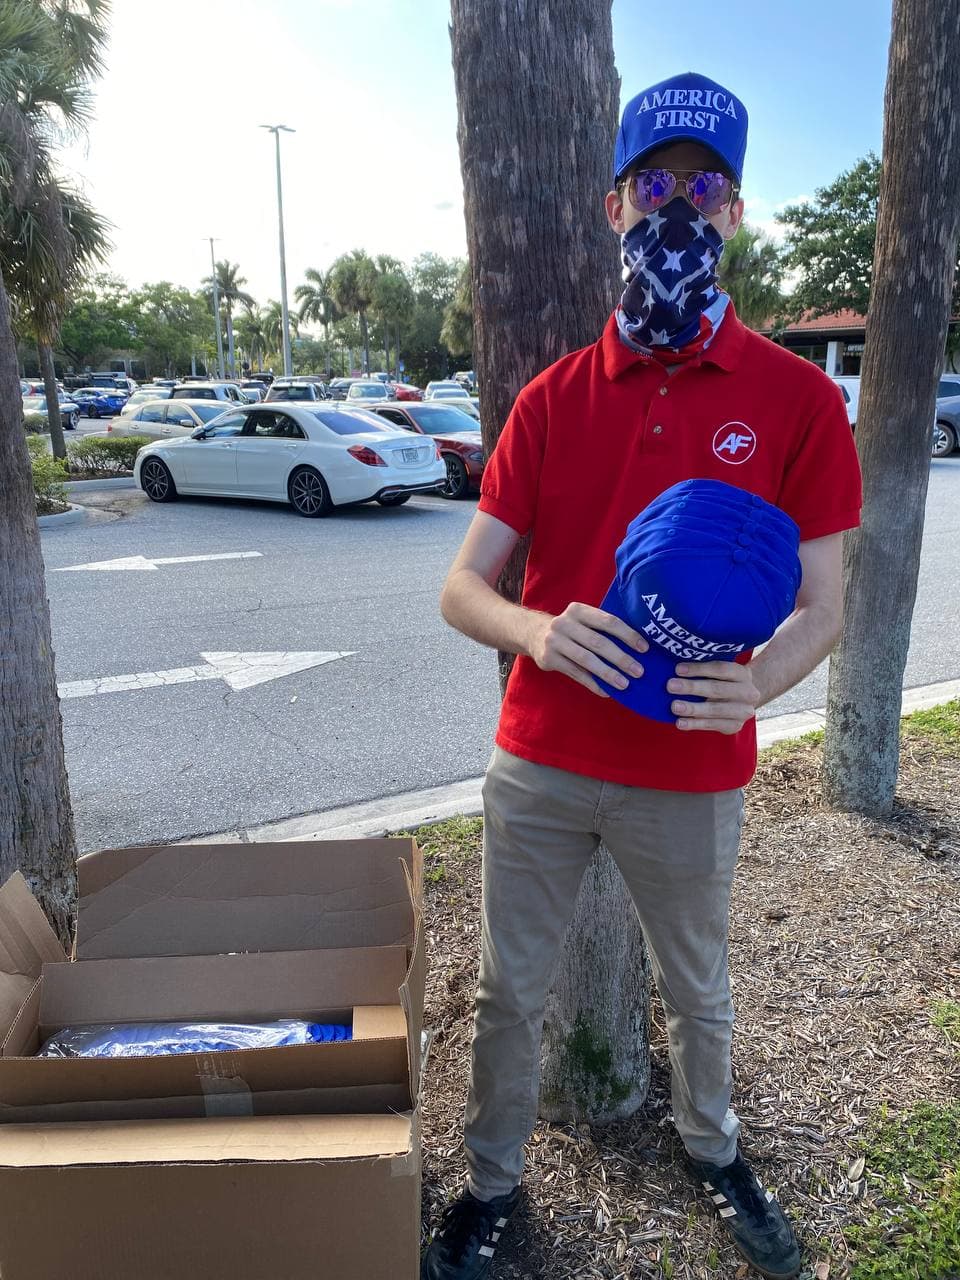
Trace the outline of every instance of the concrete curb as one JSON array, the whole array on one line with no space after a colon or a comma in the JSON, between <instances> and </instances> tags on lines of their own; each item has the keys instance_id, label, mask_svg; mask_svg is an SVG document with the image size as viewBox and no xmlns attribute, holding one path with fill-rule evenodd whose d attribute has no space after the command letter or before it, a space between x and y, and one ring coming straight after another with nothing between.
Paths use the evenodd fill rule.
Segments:
<instances>
[{"instance_id":1,"label":"concrete curb","mask_svg":"<svg viewBox=\"0 0 960 1280\"><path fill-rule=\"evenodd\" d=\"M137 487L132 476L124 476L120 477L107 477L96 479L69 481L65 482L65 488L71 492L83 492L97 490L132 489Z\"/></svg>"},{"instance_id":2,"label":"concrete curb","mask_svg":"<svg viewBox=\"0 0 960 1280\"><path fill-rule=\"evenodd\" d=\"M433 824L457 816L476 816L482 812L482 776L446 785L387 796L371 801L293 817L246 828L193 837L206 843L237 843L318 839L357 839L383 836L387 832ZM758 746L762 748L824 728L826 721L824 708L762 719L758 723ZM902 715L936 706L960 697L960 679L904 690L902 700Z\"/></svg>"},{"instance_id":3,"label":"concrete curb","mask_svg":"<svg viewBox=\"0 0 960 1280\"><path fill-rule=\"evenodd\" d=\"M70 509L62 513L50 514L37 517L38 528L58 528L82 522L87 518L87 511L85 507L75 504L70 504Z\"/></svg>"}]
</instances>

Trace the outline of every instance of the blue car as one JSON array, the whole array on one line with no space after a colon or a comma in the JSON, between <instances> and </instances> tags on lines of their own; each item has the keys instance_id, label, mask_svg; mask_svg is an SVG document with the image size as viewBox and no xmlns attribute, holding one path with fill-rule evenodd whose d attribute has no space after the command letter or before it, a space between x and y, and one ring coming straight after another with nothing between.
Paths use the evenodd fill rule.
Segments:
<instances>
[{"instance_id":1,"label":"blue car","mask_svg":"<svg viewBox=\"0 0 960 1280\"><path fill-rule=\"evenodd\" d=\"M112 416L120 413L127 398L125 394L119 391L98 387L88 387L72 392L72 398L89 418L98 418L102 416Z\"/></svg>"}]
</instances>

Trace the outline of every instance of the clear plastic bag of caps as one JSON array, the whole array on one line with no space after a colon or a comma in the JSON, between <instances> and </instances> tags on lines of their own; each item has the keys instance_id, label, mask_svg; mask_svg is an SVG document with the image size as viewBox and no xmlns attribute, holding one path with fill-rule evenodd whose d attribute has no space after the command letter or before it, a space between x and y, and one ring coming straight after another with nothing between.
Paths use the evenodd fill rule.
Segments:
<instances>
[{"instance_id":1,"label":"clear plastic bag of caps","mask_svg":"<svg viewBox=\"0 0 960 1280\"><path fill-rule=\"evenodd\" d=\"M71 1057L114 1058L199 1053L310 1044L352 1039L352 1029L348 1026L316 1023L295 1019L283 1019L261 1023L218 1022L121 1023L65 1028L48 1039L37 1056L66 1058Z\"/></svg>"}]
</instances>

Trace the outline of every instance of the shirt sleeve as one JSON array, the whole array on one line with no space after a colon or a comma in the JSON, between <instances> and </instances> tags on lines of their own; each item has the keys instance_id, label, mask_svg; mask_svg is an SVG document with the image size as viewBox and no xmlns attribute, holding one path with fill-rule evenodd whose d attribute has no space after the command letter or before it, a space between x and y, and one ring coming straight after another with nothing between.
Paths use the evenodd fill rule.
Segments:
<instances>
[{"instance_id":1,"label":"shirt sleeve","mask_svg":"<svg viewBox=\"0 0 960 1280\"><path fill-rule=\"evenodd\" d=\"M545 450L546 432L540 415L534 411L526 392L520 392L496 446L484 470L478 509L504 522L524 537L533 526L537 506L541 469Z\"/></svg>"},{"instance_id":2,"label":"shirt sleeve","mask_svg":"<svg viewBox=\"0 0 960 1280\"><path fill-rule=\"evenodd\" d=\"M842 396L835 394L833 385L824 385L798 446L784 473L777 503L799 525L801 542L834 534L859 525L862 502L862 482L858 456Z\"/></svg>"}]
</instances>

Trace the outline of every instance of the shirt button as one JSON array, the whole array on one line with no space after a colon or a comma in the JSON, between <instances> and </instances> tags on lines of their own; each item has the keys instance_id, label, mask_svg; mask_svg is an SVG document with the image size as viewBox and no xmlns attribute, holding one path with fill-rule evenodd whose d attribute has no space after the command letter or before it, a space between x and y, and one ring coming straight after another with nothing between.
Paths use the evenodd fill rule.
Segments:
<instances>
[{"instance_id":1,"label":"shirt button","mask_svg":"<svg viewBox=\"0 0 960 1280\"><path fill-rule=\"evenodd\" d=\"M667 386L664 385L659 388L659 395L664 396L667 394L668 390Z\"/></svg>"},{"instance_id":2,"label":"shirt button","mask_svg":"<svg viewBox=\"0 0 960 1280\"><path fill-rule=\"evenodd\" d=\"M655 425L653 428L653 434L661 434L663 429L661 425Z\"/></svg>"}]
</instances>

